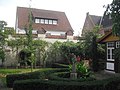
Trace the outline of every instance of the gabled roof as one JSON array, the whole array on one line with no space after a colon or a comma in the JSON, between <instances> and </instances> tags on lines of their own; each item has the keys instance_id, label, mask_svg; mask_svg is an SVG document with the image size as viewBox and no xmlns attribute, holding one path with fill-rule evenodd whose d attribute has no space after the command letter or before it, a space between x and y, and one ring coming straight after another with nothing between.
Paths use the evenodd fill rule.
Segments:
<instances>
[{"instance_id":1,"label":"gabled roof","mask_svg":"<svg viewBox=\"0 0 120 90\"><path fill-rule=\"evenodd\" d=\"M45 10L32 8L31 9L34 19L35 17L42 18L52 19L56 19L58 20L58 24L56 25L43 24L33 23L33 28L34 30L38 30L38 32L51 31L49 30L56 31L65 31L63 32L72 31L73 33L73 30L67 18L67 17L64 12L54 11L49 10ZM18 23L18 28L23 29L24 29L25 25L28 25L28 18L29 8L23 7L17 7L17 17L16 15L17 19L15 19L19 21L17 21Z\"/></svg>"},{"instance_id":2,"label":"gabled roof","mask_svg":"<svg viewBox=\"0 0 120 90\"><path fill-rule=\"evenodd\" d=\"M90 16L89 11L86 15L86 17L82 31L83 37L85 33L90 31L93 30L93 29L95 26L100 24L101 22L102 17L101 16L91 15Z\"/></svg>"},{"instance_id":3,"label":"gabled roof","mask_svg":"<svg viewBox=\"0 0 120 90\"><path fill-rule=\"evenodd\" d=\"M100 24L101 16L89 15L89 18L90 16L92 20L95 25L99 25Z\"/></svg>"},{"instance_id":4,"label":"gabled roof","mask_svg":"<svg viewBox=\"0 0 120 90\"><path fill-rule=\"evenodd\" d=\"M101 24L104 30L107 30L112 29L112 24L113 26L112 20L110 15L106 15L106 11L103 16L102 23Z\"/></svg>"}]
</instances>

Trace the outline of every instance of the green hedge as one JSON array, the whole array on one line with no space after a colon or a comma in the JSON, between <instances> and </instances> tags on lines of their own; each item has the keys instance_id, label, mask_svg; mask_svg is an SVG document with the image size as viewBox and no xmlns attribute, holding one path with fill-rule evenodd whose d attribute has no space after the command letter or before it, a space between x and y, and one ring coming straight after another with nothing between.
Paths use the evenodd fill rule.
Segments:
<instances>
[{"instance_id":1,"label":"green hedge","mask_svg":"<svg viewBox=\"0 0 120 90\"><path fill-rule=\"evenodd\" d=\"M50 78L48 77L51 73L56 72L60 72L68 70L66 69L43 69L43 70L32 72L31 73L19 74L7 75L6 78L7 87L12 88L13 86L14 81L18 80L22 80L33 79L41 79Z\"/></svg>"},{"instance_id":2,"label":"green hedge","mask_svg":"<svg viewBox=\"0 0 120 90\"><path fill-rule=\"evenodd\" d=\"M55 64L52 64L52 68L69 68L69 65L57 63L53 63Z\"/></svg>"},{"instance_id":3,"label":"green hedge","mask_svg":"<svg viewBox=\"0 0 120 90\"><path fill-rule=\"evenodd\" d=\"M13 88L13 90L119 90L118 87L118 86L120 82L120 78L111 78L113 79L99 80L92 81L82 82L77 82L73 81L69 82L65 81L59 81L43 80L34 80L36 79L32 80L27 80L15 81Z\"/></svg>"},{"instance_id":4,"label":"green hedge","mask_svg":"<svg viewBox=\"0 0 120 90\"><path fill-rule=\"evenodd\" d=\"M84 78L70 79L70 73L68 72L55 72L57 73L53 73L49 75L49 79L51 80L60 81L72 81L79 82L88 81L92 81L96 79L91 77Z\"/></svg>"}]
</instances>

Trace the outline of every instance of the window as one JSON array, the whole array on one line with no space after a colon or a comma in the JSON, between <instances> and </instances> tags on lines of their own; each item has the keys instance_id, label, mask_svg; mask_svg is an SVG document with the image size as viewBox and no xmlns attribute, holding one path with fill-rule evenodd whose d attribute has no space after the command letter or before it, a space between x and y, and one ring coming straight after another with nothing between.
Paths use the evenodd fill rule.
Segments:
<instances>
[{"instance_id":1,"label":"window","mask_svg":"<svg viewBox=\"0 0 120 90\"><path fill-rule=\"evenodd\" d=\"M57 20L53 20L53 24L56 25L57 24Z\"/></svg>"},{"instance_id":2,"label":"window","mask_svg":"<svg viewBox=\"0 0 120 90\"><path fill-rule=\"evenodd\" d=\"M116 48L119 48L120 46L120 41L117 41L116 44Z\"/></svg>"},{"instance_id":3,"label":"window","mask_svg":"<svg viewBox=\"0 0 120 90\"><path fill-rule=\"evenodd\" d=\"M44 19L40 19L40 23L44 24Z\"/></svg>"},{"instance_id":4,"label":"window","mask_svg":"<svg viewBox=\"0 0 120 90\"><path fill-rule=\"evenodd\" d=\"M40 19L35 19L35 23L40 23Z\"/></svg>"},{"instance_id":5,"label":"window","mask_svg":"<svg viewBox=\"0 0 120 90\"><path fill-rule=\"evenodd\" d=\"M52 24L52 20L49 20L49 24Z\"/></svg>"},{"instance_id":6,"label":"window","mask_svg":"<svg viewBox=\"0 0 120 90\"><path fill-rule=\"evenodd\" d=\"M105 63L107 64L106 67L107 65L106 69L113 70L114 70L114 63Z\"/></svg>"},{"instance_id":7,"label":"window","mask_svg":"<svg viewBox=\"0 0 120 90\"><path fill-rule=\"evenodd\" d=\"M108 42L107 45L107 47L114 47L114 42Z\"/></svg>"},{"instance_id":8,"label":"window","mask_svg":"<svg viewBox=\"0 0 120 90\"><path fill-rule=\"evenodd\" d=\"M61 34L61 36L65 36L65 34Z\"/></svg>"},{"instance_id":9,"label":"window","mask_svg":"<svg viewBox=\"0 0 120 90\"><path fill-rule=\"evenodd\" d=\"M45 19L45 24L48 24L48 19Z\"/></svg>"},{"instance_id":10,"label":"window","mask_svg":"<svg viewBox=\"0 0 120 90\"><path fill-rule=\"evenodd\" d=\"M108 48L107 51L107 60L110 61L114 61L114 48Z\"/></svg>"},{"instance_id":11,"label":"window","mask_svg":"<svg viewBox=\"0 0 120 90\"><path fill-rule=\"evenodd\" d=\"M36 18L35 20L35 24L36 23L46 24L57 25L58 21L54 19L41 18Z\"/></svg>"}]
</instances>

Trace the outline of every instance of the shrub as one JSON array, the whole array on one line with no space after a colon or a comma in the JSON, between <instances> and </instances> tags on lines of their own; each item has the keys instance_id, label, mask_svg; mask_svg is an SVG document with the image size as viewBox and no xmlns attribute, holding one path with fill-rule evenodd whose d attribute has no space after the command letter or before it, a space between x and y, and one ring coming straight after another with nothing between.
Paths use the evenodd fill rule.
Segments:
<instances>
[{"instance_id":1,"label":"shrub","mask_svg":"<svg viewBox=\"0 0 120 90\"><path fill-rule=\"evenodd\" d=\"M22 80L33 79L45 79L50 77L48 77L51 73L56 72L62 72L68 70L66 69L46 69L42 70L29 73L21 74L19 74L7 75L6 78L7 87L11 87L9 88L13 87L13 85L14 81L18 80Z\"/></svg>"},{"instance_id":2,"label":"shrub","mask_svg":"<svg viewBox=\"0 0 120 90\"><path fill-rule=\"evenodd\" d=\"M70 79L70 73L68 72L55 72L57 73L53 73L49 75L49 79L51 80L60 81L69 81L67 82L71 81L80 82L87 81L91 81L95 80L95 79L91 77L83 78L74 79Z\"/></svg>"},{"instance_id":3,"label":"shrub","mask_svg":"<svg viewBox=\"0 0 120 90\"><path fill-rule=\"evenodd\" d=\"M76 64L76 71L78 75L78 78L81 77L85 78L90 76L91 73L88 68L84 63L82 60L81 62L77 63ZM72 65L69 65L69 70L72 71Z\"/></svg>"},{"instance_id":4,"label":"shrub","mask_svg":"<svg viewBox=\"0 0 120 90\"><path fill-rule=\"evenodd\" d=\"M118 90L118 86L120 82L120 78L111 78L113 79L98 80L92 81L82 82L68 81L70 82L66 81L60 81L58 82L59 81L44 80L29 80L15 81L14 85L13 90Z\"/></svg>"}]
</instances>

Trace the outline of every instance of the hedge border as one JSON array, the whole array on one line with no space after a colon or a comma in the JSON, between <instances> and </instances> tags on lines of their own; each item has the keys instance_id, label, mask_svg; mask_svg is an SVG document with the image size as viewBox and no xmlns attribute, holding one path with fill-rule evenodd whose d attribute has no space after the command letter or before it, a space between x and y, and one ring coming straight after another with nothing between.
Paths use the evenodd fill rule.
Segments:
<instances>
[{"instance_id":1,"label":"hedge border","mask_svg":"<svg viewBox=\"0 0 120 90\"><path fill-rule=\"evenodd\" d=\"M53 68L49 69L46 69L33 72L21 74L19 74L7 75L6 78L7 87L12 88L13 86L14 81L18 80L22 80L33 79L42 79L49 78L49 75L52 73L56 72L60 72L67 71L67 69L61 68L63 69L58 68L52 69Z\"/></svg>"},{"instance_id":2,"label":"hedge border","mask_svg":"<svg viewBox=\"0 0 120 90\"><path fill-rule=\"evenodd\" d=\"M13 88L13 90L118 90L118 86L120 83L120 77L118 78L114 78L102 80L98 80L85 82L79 82L71 81L73 82L59 81L60 82L56 81L46 80L39 80L41 79L37 80L33 79L35 80L27 80L15 81Z\"/></svg>"},{"instance_id":3,"label":"hedge border","mask_svg":"<svg viewBox=\"0 0 120 90\"><path fill-rule=\"evenodd\" d=\"M68 78L69 76L70 78L70 73L68 72L55 72L57 73L53 73L49 75L49 79L51 80L60 81L69 81L67 82L72 81L79 82L88 81L92 81L97 79L90 77L84 78L80 77L82 78L73 79L67 78L63 76L67 76L64 74L69 74ZM62 76L64 77L61 77Z\"/></svg>"}]
</instances>

